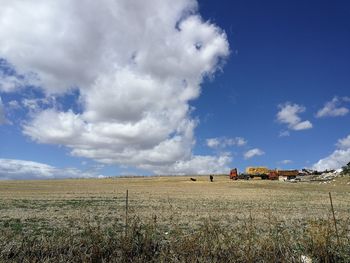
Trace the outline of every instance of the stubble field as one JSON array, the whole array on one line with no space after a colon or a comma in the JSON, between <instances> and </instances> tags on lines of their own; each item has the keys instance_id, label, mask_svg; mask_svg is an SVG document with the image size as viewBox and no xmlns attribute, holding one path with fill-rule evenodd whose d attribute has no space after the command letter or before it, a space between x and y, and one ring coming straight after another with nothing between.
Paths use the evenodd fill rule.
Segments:
<instances>
[{"instance_id":1,"label":"stubble field","mask_svg":"<svg viewBox=\"0 0 350 263\"><path fill-rule=\"evenodd\" d=\"M342 177L328 183L314 182L290 183L264 180L232 181L225 176L215 176L212 184L207 176L196 177L196 182L190 181L190 177L166 177L50 180L40 181L0 181L0 261L77 262L148 262L258 262L299 262L305 257L319 261L340 262L350 260L350 177ZM329 191L332 195L336 221L334 221L329 198ZM128 189L128 205L126 214L126 193Z\"/></svg>"}]
</instances>

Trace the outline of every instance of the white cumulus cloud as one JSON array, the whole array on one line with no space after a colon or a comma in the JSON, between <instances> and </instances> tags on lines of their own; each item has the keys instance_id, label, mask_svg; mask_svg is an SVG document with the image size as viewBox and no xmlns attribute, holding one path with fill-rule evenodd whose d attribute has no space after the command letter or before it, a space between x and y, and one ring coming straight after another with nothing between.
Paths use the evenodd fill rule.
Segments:
<instances>
[{"instance_id":1,"label":"white cumulus cloud","mask_svg":"<svg viewBox=\"0 0 350 263\"><path fill-rule=\"evenodd\" d=\"M286 137L290 136L290 132L287 130L282 130L281 132L280 130L279 137Z\"/></svg>"},{"instance_id":2,"label":"white cumulus cloud","mask_svg":"<svg viewBox=\"0 0 350 263\"><path fill-rule=\"evenodd\" d=\"M26 85L30 83L30 79L32 79L32 84L36 83L35 82L35 77L33 77L33 74L29 73L28 72L28 76L21 76L12 72L9 69L10 65L11 66L0 54L0 92L12 92L20 88L24 85ZM0 33L2 29L0 27ZM1 15L1 11L0 9L0 13ZM1 20L0 23L1 25ZM0 47L1 49L1 44ZM9 71L11 72L6 72Z\"/></svg>"},{"instance_id":3,"label":"white cumulus cloud","mask_svg":"<svg viewBox=\"0 0 350 263\"><path fill-rule=\"evenodd\" d=\"M226 156L196 156L191 152L195 142L194 130L198 122L192 118L189 102L199 96L201 84L205 77L211 77L222 65L221 61L229 55L229 47L225 33L216 25L202 20L197 10L197 2L193 0L112 1L108 0L94 1L63 0L54 2L42 0L4 1L0 10L0 38L7 40L0 42L0 56L10 63L22 77L14 79L24 81L24 85L32 83L41 87L47 97L62 96L73 89L78 90L77 102L81 105L81 113L71 110L61 111L60 107L43 105L34 100L26 100L26 106L35 110L23 126L23 132L39 143L59 144L70 148L72 155L90 158L103 163L129 165L159 173L182 173L186 171L200 171L207 161L214 170L224 169L230 158ZM17 83L1 89L8 92L20 89L21 85ZM0 80L5 82L8 77L0 76Z\"/></svg>"},{"instance_id":4,"label":"white cumulus cloud","mask_svg":"<svg viewBox=\"0 0 350 263\"><path fill-rule=\"evenodd\" d=\"M210 138L206 140L206 143L208 147L213 148L225 148L231 146L243 146L247 144L247 140L241 137L230 138L222 137L216 137L214 138Z\"/></svg>"},{"instance_id":5,"label":"white cumulus cloud","mask_svg":"<svg viewBox=\"0 0 350 263\"><path fill-rule=\"evenodd\" d=\"M85 177L98 177L98 174L83 172L74 168L66 168L62 169L51 166L46 164L35 162L23 160L7 159L0 159L0 180L10 180L33 179L55 179Z\"/></svg>"},{"instance_id":6,"label":"white cumulus cloud","mask_svg":"<svg viewBox=\"0 0 350 263\"><path fill-rule=\"evenodd\" d=\"M20 107L20 105L17 100L12 100L8 102L8 106L12 109L19 109Z\"/></svg>"},{"instance_id":7,"label":"white cumulus cloud","mask_svg":"<svg viewBox=\"0 0 350 263\"><path fill-rule=\"evenodd\" d=\"M338 169L350 162L350 149L343 150L339 149L338 149L328 156L324 158L319 160L318 162L314 164L312 168L316 170L322 171L328 169Z\"/></svg>"},{"instance_id":8,"label":"white cumulus cloud","mask_svg":"<svg viewBox=\"0 0 350 263\"><path fill-rule=\"evenodd\" d=\"M338 148L343 149L350 149L350 135L349 135L346 137L338 140L337 144L336 144Z\"/></svg>"},{"instance_id":9,"label":"white cumulus cloud","mask_svg":"<svg viewBox=\"0 0 350 263\"><path fill-rule=\"evenodd\" d=\"M228 153L224 153L217 157L215 156L203 156L197 155L192 157L188 160L183 160L175 162L171 167L171 171L175 174L185 175L196 174L207 174L212 173L214 174L223 173L227 174L230 168L229 165L232 160L232 156ZM169 168L161 167L155 171L158 174L169 174Z\"/></svg>"},{"instance_id":10,"label":"white cumulus cloud","mask_svg":"<svg viewBox=\"0 0 350 263\"><path fill-rule=\"evenodd\" d=\"M281 164L286 164L284 165L289 164L293 163L293 161L288 159L286 159L279 162Z\"/></svg>"},{"instance_id":11,"label":"white cumulus cloud","mask_svg":"<svg viewBox=\"0 0 350 263\"><path fill-rule=\"evenodd\" d=\"M298 114L305 112L305 107L297 104L286 103L278 106L280 110L277 114L277 121L284 124L288 124L287 125L289 129L298 131L312 128L313 126L311 122L307 120L306 121L302 121Z\"/></svg>"},{"instance_id":12,"label":"white cumulus cloud","mask_svg":"<svg viewBox=\"0 0 350 263\"><path fill-rule=\"evenodd\" d=\"M334 97L332 100L326 103L325 103L324 107L317 112L316 117L320 118L323 117L331 117L344 116L349 113L349 109L341 106L341 101L338 97ZM343 101L347 101L348 98L344 96Z\"/></svg>"},{"instance_id":13,"label":"white cumulus cloud","mask_svg":"<svg viewBox=\"0 0 350 263\"><path fill-rule=\"evenodd\" d=\"M212 148L216 148L220 146L220 139L218 138L210 138L206 140L206 143L208 147Z\"/></svg>"},{"instance_id":14,"label":"white cumulus cloud","mask_svg":"<svg viewBox=\"0 0 350 263\"><path fill-rule=\"evenodd\" d=\"M334 169L338 169L350 162L350 134L346 137L338 140L337 145L336 143L337 148L333 153L326 157L321 159L316 163L314 164L312 168L318 170Z\"/></svg>"},{"instance_id":15,"label":"white cumulus cloud","mask_svg":"<svg viewBox=\"0 0 350 263\"><path fill-rule=\"evenodd\" d=\"M313 127L311 122L309 121L303 121L301 122L300 122L296 124L295 123L292 127L293 130L299 131L297 130L302 130L309 129Z\"/></svg>"},{"instance_id":16,"label":"white cumulus cloud","mask_svg":"<svg viewBox=\"0 0 350 263\"><path fill-rule=\"evenodd\" d=\"M258 148L254 148L252 149L251 149L244 153L244 159L248 159L252 158L256 156L260 156L265 154L265 152Z\"/></svg>"}]
</instances>

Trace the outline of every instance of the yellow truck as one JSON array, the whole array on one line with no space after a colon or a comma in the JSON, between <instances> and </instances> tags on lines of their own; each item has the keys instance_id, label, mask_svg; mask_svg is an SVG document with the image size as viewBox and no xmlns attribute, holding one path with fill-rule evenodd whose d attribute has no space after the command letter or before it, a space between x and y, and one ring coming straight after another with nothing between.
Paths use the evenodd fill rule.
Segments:
<instances>
[{"instance_id":1,"label":"yellow truck","mask_svg":"<svg viewBox=\"0 0 350 263\"><path fill-rule=\"evenodd\" d=\"M277 180L278 178L276 171L272 170L270 170L266 167L247 167L245 173L246 174L250 176L250 178L256 177L260 177L262 179Z\"/></svg>"},{"instance_id":2,"label":"yellow truck","mask_svg":"<svg viewBox=\"0 0 350 263\"><path fill-rule=\"evenodd\" d=\"M267 174L265 175L269 174L270 170L266 167L247 167L245 173L253 176Z\"/></svg>"},{"instance_id":3,"label":"yellow truck","mask_svg":"<svg viewBox=\"0 0 350 263\"><path fill-rule=\"evenodd\" d=\"M230 179L235 179L233 180L242 179L246 179L248 180L255 177L259 177L262 179L276 180L278 179L278 175L276 171L274 170L270 170L266 167L247 167L245 171L245 173L242 173L238 174L237 168L232 169L230 172Z\"/></svg>"}]
</instances>

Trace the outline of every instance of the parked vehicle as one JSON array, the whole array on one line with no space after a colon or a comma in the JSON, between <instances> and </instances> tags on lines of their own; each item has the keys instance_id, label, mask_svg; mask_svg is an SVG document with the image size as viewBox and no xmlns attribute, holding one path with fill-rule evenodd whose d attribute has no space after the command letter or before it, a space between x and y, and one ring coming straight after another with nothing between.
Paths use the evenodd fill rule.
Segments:
<instances>
[{"instance_id":1,"label":"parked vehicle","mask_svg":"<svg viewBox=\"0 0 350 263\"><path fill-rule=\"evenodd\" d=\"M297 170L277 170L278 176L286 177L287 180L295 179L299 174L299 171Z\"/></svg>"},{"instance_id":2,"label":"parked vehicle","mask_svg":"<svg viewBox=\"0 0 350 263\"><path fill-rule=\"evenodd\" d=\"M237 169L238 168L235 168L231 170L230 173L230 179L236 180L239 179L243 179L248 180L252 178L247 174L238 174Z\"/></svg>"},{"instance_id":3,"label":"parked vehicle","mask_svg":"<svg viewBox=\"0 0 350 263\"><path fill-rule=\"evenodd\" d=\"M270 170L266 167L247 167L245 173L238 173L237 168L232 169L230 172L230 179L236 180L239 179L244 179L248 180L253 178L258 177L262 179L277 180L278 180L278 172L275 170Z\"/></svg>"}]
</instances>

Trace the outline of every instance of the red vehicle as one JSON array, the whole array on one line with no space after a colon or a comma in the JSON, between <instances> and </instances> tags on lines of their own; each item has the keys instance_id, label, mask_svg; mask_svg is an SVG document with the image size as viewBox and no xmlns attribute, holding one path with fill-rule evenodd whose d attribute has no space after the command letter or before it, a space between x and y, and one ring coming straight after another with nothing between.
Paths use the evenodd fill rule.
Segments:
<instances>
[{"instance_id":1,"label":"red vehicle","mask_svg":"<svg viewBox=\"0 0 350 263\"><path fill-rule=\"evenodd\" d=\"M249 174L243 174L241 173L240 175L237 171L237 168L235 168L231 170L230 173L230 179L236 180L239 179L243 179L248 180L252 178Z\"/></svg>"},{"instance_id":2,"label":"red vehicle","mask_svg":"<svg viewBox=\"0 0 350 263\"><path fill-rule=\"evenodd\" d=\"M297 170L278 170L277 172L279 176L282 176L287 178L287 180L294 179L299 175L299 171Z\"/></svg>"},{"instance_id":3,"label":"red vehicle","mask_svg":"<svg viewBox=\"0 0 350 263\"><path fill-rule=\"evenodd\" d=\"M238 175L237 168L232 169L230 172L230 176L229 174L230 179L237 180L238 179Z\"/></svg>"},{"instance_id":4,"label":"red vehicle","mask_svg":"<svg viewBox=\"0 0 350 263\"><path fill-rule=\"evenodd\" d=\"M275 170L270 170L268 176L268 178L266 179L273 180L278 180L279 178L279 173Z\"/></svg>"}]
</instances>

